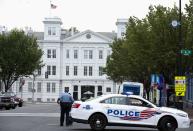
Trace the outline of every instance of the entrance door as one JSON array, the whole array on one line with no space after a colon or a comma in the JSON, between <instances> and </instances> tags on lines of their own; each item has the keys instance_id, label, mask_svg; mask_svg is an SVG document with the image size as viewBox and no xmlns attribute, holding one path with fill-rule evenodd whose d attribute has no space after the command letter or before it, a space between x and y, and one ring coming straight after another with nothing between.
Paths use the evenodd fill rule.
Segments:
<instances>
[{"instance_id":1,"label":"entrance door","mask_svg":"<svg viewBox=\"0 0 193 131\"><path fill-rule=\"evenodd\" d=\"M86 86L81 86L81 98L87 98L87 99L91 97L94 97L95 91L95 87L94 86L90 86L84 85Z\"/></svg>"}]
</instances>

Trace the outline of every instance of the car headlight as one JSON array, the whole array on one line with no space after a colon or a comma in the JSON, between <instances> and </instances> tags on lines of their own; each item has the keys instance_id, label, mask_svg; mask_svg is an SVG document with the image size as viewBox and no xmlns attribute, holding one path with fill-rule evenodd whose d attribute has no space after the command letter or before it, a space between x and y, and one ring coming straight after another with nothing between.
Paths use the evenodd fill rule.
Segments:
<instances>
[{"instance_id":1,"label":"car headlight","mask_svg":"<svg viewBox=\"0 0 193 131\"><path fill-rule=\"evenodd\" d=\"M184 113L177 113L178 116L184 117L188 117L188 115Z\"/></svg>"}]
</instances>

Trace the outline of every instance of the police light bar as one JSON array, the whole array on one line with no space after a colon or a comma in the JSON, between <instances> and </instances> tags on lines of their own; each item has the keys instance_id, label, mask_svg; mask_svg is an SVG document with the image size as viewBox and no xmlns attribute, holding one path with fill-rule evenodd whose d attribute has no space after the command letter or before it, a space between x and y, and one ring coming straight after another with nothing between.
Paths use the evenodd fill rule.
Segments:
<instances>
[{"instance_id":1,"label":"police light bar","mask_svg":"<svg viewBox=\"0 0 193 131\"><path fill-rule=\"evenodd\" d=\"M121 94L129 96L127 95L133 95L133 92L124 92Z\"/></svg>"}]
</instances>

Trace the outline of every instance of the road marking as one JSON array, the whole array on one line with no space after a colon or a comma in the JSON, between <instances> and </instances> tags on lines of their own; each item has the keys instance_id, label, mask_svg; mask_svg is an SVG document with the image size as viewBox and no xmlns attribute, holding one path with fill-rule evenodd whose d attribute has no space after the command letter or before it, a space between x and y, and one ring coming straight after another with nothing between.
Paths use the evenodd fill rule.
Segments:
<instances>
[{"instance_id":1,"label":"road marking","mask_svg":"<svg viewBox=\"0 0 193 131\"><path fill-rule=\"evenodd\" d=\"M27 116L40 117L58 117L61 115L58 113L0 113L0 116Z\"/></svg>"}]
</instances>

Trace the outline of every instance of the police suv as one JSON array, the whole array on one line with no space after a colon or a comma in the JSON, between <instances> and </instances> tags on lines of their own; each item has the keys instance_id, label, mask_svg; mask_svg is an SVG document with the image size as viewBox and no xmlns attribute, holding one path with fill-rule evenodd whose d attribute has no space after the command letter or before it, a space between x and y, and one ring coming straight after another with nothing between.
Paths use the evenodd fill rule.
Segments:
<instances>
[{"instance_id":1,"label":"police suv","mask_svg":"<svg viewBox=\"0 0 193 131\"><path fill-rule=\"evenodd\" d=\"M98 131L104 130L106 126L125 126L148 127L157 128L161 131L175 131L177 127L178 128L189 128L190 124L190 120L187 113L183 111L172 108L162 107L158 107L145 99L139 96L133 95L111 94L107 95L103 95L93 99L90 99L84 102L80 101L75 101L73 105L72 104L71 116L74 122L90 124L91 129Z\"/></svg>"}]
</instances>

